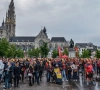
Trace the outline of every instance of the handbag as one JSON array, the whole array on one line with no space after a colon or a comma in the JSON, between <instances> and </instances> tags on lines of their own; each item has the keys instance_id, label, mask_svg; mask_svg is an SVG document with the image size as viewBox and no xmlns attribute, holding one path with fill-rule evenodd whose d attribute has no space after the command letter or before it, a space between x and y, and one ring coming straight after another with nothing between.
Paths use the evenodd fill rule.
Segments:
<instances>
[{"instance_id":1,"label":"handbag","mask_svg":"<svg viewBox=\"0 0 100 90\"><path fill-rule=\"evenodd\" d=\"M28 73L28 76L32 76L32 73Z\"/></svg>"}]
</instances>

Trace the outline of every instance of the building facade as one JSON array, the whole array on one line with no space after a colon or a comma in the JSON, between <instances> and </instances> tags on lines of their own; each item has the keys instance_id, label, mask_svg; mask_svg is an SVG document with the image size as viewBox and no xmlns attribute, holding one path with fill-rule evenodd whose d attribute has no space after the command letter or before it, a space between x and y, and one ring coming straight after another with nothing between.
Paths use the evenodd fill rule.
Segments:
<instances>
[{"instance_id":1,"label":"building facade","mask_svg":"<svg viewBox=\"0 0 100 90\"><path fill-rule=\"evenodd\" d=\"M77 43L76 42L75 47L78 47L79 51L79 54L82 55L82 51L85 49L86 50L91 50L91 53L96 51L97 50L97 46L93 45L93 43Z\"/></svg>"},{"instance_id":2,"label":"building facade","mask_svg":"<svg viewBox=\"0 0 100 90\"><path fill-rule=\"evenodd\" d=\"M56 48L57 50L58 46L59 46L63 48L66 47L68 47L69 44L68 43L64 37L52 37L50 40L48 37L46 28L44 26L43 30L40 31L38 35L34 36L23 36L25 37L21 36L15 36L16 21L15 10L14 2L15 1L11 0L8 11L7 11L6 15L6 19L5 20L4 19L0 28L0 39L5 38L12 44L16 44L17 48L21 47L22 49L26 51L33 48L38 48L43 45L43 42L47 42L48 43L48 47L51 49L52 49Z\"/></svg>"},{"instance_id":3,"label":"building facade","mask_svg":"<svg viewBox=\"0 0 100 90\"><path fill-rule=\"evenodd\" d=\"M0 28L0 39L5 38L6 38L8 41L10 37L14 37L15 35L16 19L15 13L15 9L14 4L13 0L11 0L8 10L6 14L6 16L5 21L4 19Z\"/></svg>"}]
</instances>

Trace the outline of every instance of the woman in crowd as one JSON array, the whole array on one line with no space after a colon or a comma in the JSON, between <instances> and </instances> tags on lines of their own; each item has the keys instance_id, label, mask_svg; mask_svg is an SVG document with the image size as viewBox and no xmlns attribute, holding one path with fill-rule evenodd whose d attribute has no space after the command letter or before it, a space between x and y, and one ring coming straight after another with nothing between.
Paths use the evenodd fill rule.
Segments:
<instances>
[{"instance_id":1,"label":"woman in crowd","mask_svg":"<svg viewBox=\"0 0 100 90\"><path fill-rule=\"evenodd\" d=\"M78 67L77 62L73 62L72 66L71 66L73 73L73 81L77 81L78 79Z\"/></svg>"},{"instance_id":2,"label":"woman in crowd","mask_svg":"<svg viewBox=\"0 0 100 90\"><path fill-rule=\"evenodd\" d=\"M32 86L33 78L34 78L33 75L34 69L33 64L30 64L28 70L29 83L29 86ZM33 82L33 84L34 84L34 83Z\"/></svg>"}]
</instances>

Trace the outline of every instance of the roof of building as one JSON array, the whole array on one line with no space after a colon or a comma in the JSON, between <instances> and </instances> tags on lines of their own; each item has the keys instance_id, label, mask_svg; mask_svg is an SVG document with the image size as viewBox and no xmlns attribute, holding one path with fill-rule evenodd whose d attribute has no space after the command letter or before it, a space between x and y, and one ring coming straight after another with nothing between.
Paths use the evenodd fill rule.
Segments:
<instances>
[{"instance_id":1,"label":"roof of building","mask_svg":"<svg viewBox=\"0 0 100 90\"><path fill-rule=\"evenodd\" d=\"M97 48L97 46L96 46L91 43L76 43L75 46L82 48L86 48L88 46L89 47L93 47L93 50L96 50Z\"/></svg>"},{"instance_id":2,"label":"roof of building","mask_svg":"<svg viewBox=\"0 0 100 90\"><path fill-rule=\"evenodd\" d=\"M29 42L27 41L31 42L34 42L35 38L36 37L24 36L20 36L18 37L10 37L9 41L12 42Z\"/></svg>"},{"instance_id":3,"label":"roof of building","mask_svg":"<svg viewBox=\"0 0 100 90\"><path fill-rule=\"evenodd\" d=\"M66 42L66 39L63 37L52 37L51 40L52 43L53 41L56 42Z\"/></svg>"},{"instance_id":4,"label":"roof of building","mask_svg":"<svg viewBox=\"0 0 100 90\"><path fill-rule=\"evenodd\" d=\"M77 43L74 45L82 48L86 48L84 47L88 46L88 43Z\"/></svg>"}]
</instances>

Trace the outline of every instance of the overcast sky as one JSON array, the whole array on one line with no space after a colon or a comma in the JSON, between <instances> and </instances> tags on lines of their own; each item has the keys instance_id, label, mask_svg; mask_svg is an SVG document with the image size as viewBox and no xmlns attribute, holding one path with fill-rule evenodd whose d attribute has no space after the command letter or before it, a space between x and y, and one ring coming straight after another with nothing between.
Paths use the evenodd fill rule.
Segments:
<instances>
[{"instance_id":1,"label":"overcast sky","mask_svg":"<svg viewBox=\"0 0 100 90\"><path fill-rule=\"evenodd\" d=\"M47 30L47 35L48 33L49 38L54 37L65 37L67 41L70 41L71 37L75 42L76 43L80 42L85 43L91 42L94 43L96 45L100 46L100 0L14 0L15 4L16 20L16 36L36 36L40 31L43 26L45 26ZM8 6L11 0L0 0L0 23L2 23L2 19L5 18L6 14L7 9L8 11Z\"/></svg>"}]
</instances>

